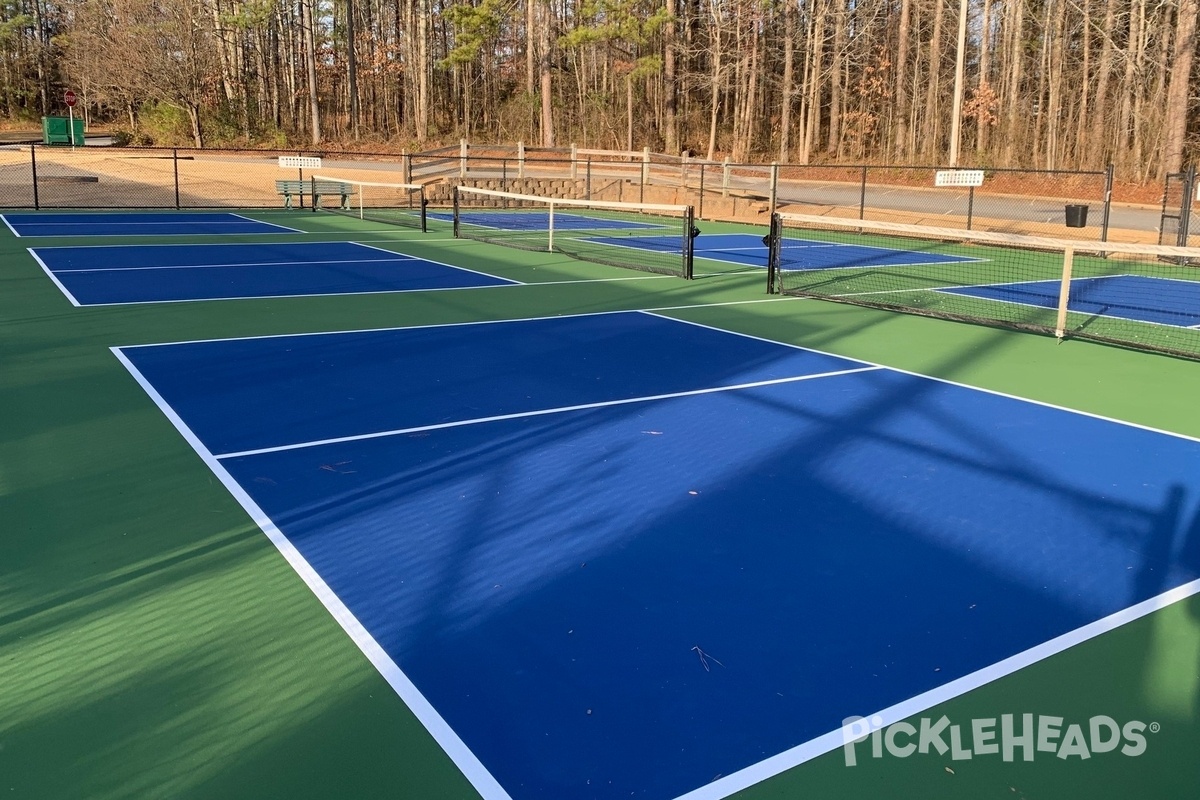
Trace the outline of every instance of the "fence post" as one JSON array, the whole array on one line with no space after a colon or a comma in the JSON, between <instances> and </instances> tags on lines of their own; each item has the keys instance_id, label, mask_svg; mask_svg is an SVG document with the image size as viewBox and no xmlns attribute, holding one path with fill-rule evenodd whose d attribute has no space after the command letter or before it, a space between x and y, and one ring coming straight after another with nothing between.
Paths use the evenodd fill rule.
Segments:
<instances>
[{"instance_id":1,"label":"fence post","mask_svg":"<svg viewBox=\"0 0 1200 800\"><path fill-rule=\"evenodd\" d=\"M30 144L31 160L32 183L34 204L34 210L40 210L40 206L38 188L37 167L36 160L36 144Z\"/></svg>"},{"instance_id":2,"label":"fence post","mask_svg":"<svg viewBox=\"0 0 1200 800\"><path fill-rule=\"evenodd\" d=\"M705 182L705 170L707 165L702 162L700 166L700 170L698 194L698 207L697 214L699 219L703 219L704 186Z\"/></svg>"},{"instance_id":3,"label":"fence post","mask_svg":"<svg viewBox=\"0 0 1200 800\"><path fill-rule=\"evenodd\" d=\"M861 169L860 201L859 210L859 218L860 220L865 218L865 204L868 166L863 165Z\"/></svg>"},{"instance_id":4,"label":"fence post","mask_svg":"<svg viewBox=\"0 0 1200 800\"><path fill-rule=\"evenodd\" d=\"M460 141L460 179L466 180L468 169L467 163L468 144L466 139L462 138Z\"/></svg>"},{"instance_id":5,"label":"fence post","mask_svg":"<svg viewBox=\"0 0 1200 800\"><path fill-rule=\"evenodd\" d=\"M1177 236L1177 246L1186 247L1190 243L1191 229L1191 219L1197 191L1197 171L1195 165L1190 165L1183 174L1182 199L1180 212L1179 229Z\"/></svg>"},{"instance_id":6,"label":"fence post","mask_svg":"<svg viewBox=\"0 0 1200 800\"><path fill-rule=\"evenodd\" d=\"M1110 221L1111 203L1114 174L1114 165L1110 162L1106 168L1101 234L1100 241L1107 241L1108 232Z\"/></svg>"},{"instance_id":7,"label":"fence post","mask_svg":"<svg viewBox=\"0 0 1200 800\"><path fill-rule=\"evenodd\" d=\"M526 157L525 146L522 140L517 143L518 159L518 179L525 179L525 161Z\"/></svg>"},{"instance_id":8,"label":"fence post","mask_svg":"<svg viewBox=\"0 0 1200 800\"><path fill-rule=\"evenodd\" d=\"M777 161L773 161L771 165L771 174L769 198L769 214L772 215L776 214L778 193L779 165Z\"/></svg>"},{"instance_id":9,"label":"fence post","mask_svg":"<svg viewBox=\"0 0 1200 800\"><path fill-rule=\"evenodd\" d=\"M406 152L402 152L402 183L411 184L412 182L412 170L411 155Z\"/></svg>"},{"instance_id":10,"label":"fence post","mask_svg":"<svg viewBox=\"0 0 1200 800\"><path fill-rule=\"evenodd\" d=\"M592 199L592 164L590 156L586 162L585 196L585 199L590 200Z\"/></svg>"},{"instance_id":11,"label":"fence post","mask_svg":"<svg viewBox=\"0 0 1200 800\"><path fill-rule=\"evenodd\" d=\"M649 146L643 148L641 175L641 186L639 202L644 202L644 192L649 179L650 153Z\"/></svg>"},{"instance_id":12,"label":"fence post","mask_svg":"<svg viewBox=\"0 0 1200 800\"><path fill-rule=\"evenodd\" d=\"M730 163L728 155L723 162L722 194L723 197L727 197L729 192L730 180Z\"/></svg>"},{"instance_id":13,"label":"fence post","mask_svg":"<svg viewBox=\"0 0 1200 800\"><path fill-rule=\"evenodd\" d=\"M968 231L972 230L973 218L973 206L975 187L970 185L968 195L968 204L966 224L966 228Z\"/></svg>"},{"instance_id":14,"label":"fence post","mask_svg":"<svg viewBox=\"0 0 1200 800\"><path fill-rule=\"evenodd\" d=\"M577 180L577 167L578 151L576 143L572 143L570 147L570 180Z\"/></svg>"},{"instance_id":15,"label":"fence post","mask_svg":"<svg viewBox=\"0 0 1200 800\"><path fill-rule=\"evenodd\" d=\"M179 163L178 156L178 148L173 148L173 173L175 210L181 209L180 200Z\"/></svg>"},{"instance_id":16,"label":"fence post","mask_svg":"<svg viewBox=\"0 0 1200 800\"><path fill-rule=\"evenodd\" d=\"M301 210L305 209L304 200L306 192L301 191L298 198L299 202L298 205ZM298 178L302 183L304 180L303 167L298 167ZM303 153L297 150L295 154L298 158L303 157Z\"/></svg>"}]
</instances>

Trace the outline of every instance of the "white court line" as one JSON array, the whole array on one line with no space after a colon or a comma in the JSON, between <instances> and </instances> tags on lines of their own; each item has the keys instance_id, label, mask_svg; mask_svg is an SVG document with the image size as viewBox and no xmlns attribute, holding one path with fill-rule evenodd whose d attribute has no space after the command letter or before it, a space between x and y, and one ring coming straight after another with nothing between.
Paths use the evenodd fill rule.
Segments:
<instances>
[{"instance_id":1,"label":"white court line","mask_svg":"<svg viewBox=\"0 0 1200 800\"><path fill-rule=\"evenodd\" d=\"M75 307L83 306L47 266L44 261L40 258L33 248L27 248L27 251L30 255L40 266L49 278Z\"/></svg>"},{"instance_id":2,"label":"white court line","mask_svg":"<svg viewBox=\"0 0 1200 800\"><path fill-rule=\"evenodd\" d=\"M197 244L181 242L116 244L111 243L67 245L34 245L40 250L131 249L140 248L184 249L247 248L251 249L288 247L293 248L327 248L332 245L342 245L390 253L394 256L406 258L417 258L403 253L349 239L341 240L310 242L280 242L276 241L254 242L241 242L207 241Z\"/></svg>"},{"instance_id":3,"label":"white court line","mask_svg":"<svg viewBox=\"0 0 1200 800\"><path fill-rule=\"evenodd\" d=\"M392 688L485 800L511 800L510 796L362 624L283 533L207 448L118 347L113 347L111 351L198 455L275 546L293 569Z\"/></svg>"},{"instance_id":4,"label":"white court line","mask_svg":"<svg viewBox=\"0 0 1200 800\"><path fill-rule=\"evenodd\" d=\"M910 376L1032 404L1051 409L1149 432L1189 441L1200 443L1200 437L1193 436L1059 405L988 388L976 386L940 377L837 354L745 333L719 328L690 320L660 314L653 310L644 310L639 312L706 329L765 342L803 351L866 364ZM703 305L684 308L703 308Z\"/></svg>"},{"instance_id":5,"label":"white court line","mask_svg":"<svg viewBox=\"0 0 1200 800\"><path fill-rule=\"evenodd\" d=\"M885 725L912 716L1068 649L1200 592L1200 581L1192 581L1040 644L929 691L920 694L877 712ZM537 318L458 323L464 325L496 324L543 319L562 319L574 316L584 317L623 313L641 313L667 320L800 351L813 353L867 365L861 368L826 375L884 370L1023 402L1051 409L1189 441L1200 443L1199 438L1014 395L1009 393L969 385L951 380L900 369L736 331L732 331L676 317L664 316L651 310L621 311ZM680 796L675 800L723 800L736 792L761 782L812 759L835 750L843 745L841 729L836 729ZM262 513L236 482L219 465L217 459L233 457L236 453L215 457L208 453L165 403L123 357L118 355L156 402L202 455L234 495L238 498L273 541L286 539ZM424 723L427 715L439 723L446 724L409 682L404 690L413 692L425 706L413 710ZM443 731L430 728L431 734L441 744ZM321 581L297 553L297 558L312 575L315 581ZM379 666L372 654L367 653L391 684L393 679ZM452 323L411 327L416 328L451 327ZM380 652L379 657L398 671L385 653ZM377 649L377 645L363 629L361 635ZM346 332L299 334L301 335L335 335ZM408 696L398 687L397 693L408 703ZM679 310L689 310L706 306L681 306ZM361 649L365 647L355 634L351 634ZM480 789L486 800L492 800L493 796ZM490 779L490 775L479 763L479 769ZM457 753L448 751L458 765ZM449 730L453 742L462 743ZM334 596L333 601L342 608L340 601ZM478 763L467 750L471 762ZM279 337L240 337L247 339ZM245 451L248 454L267 451ZM497 784L496 791L504 792ZM480 788L468 774L476 788Z\"/></svg>"},{"instance_id":6,"label":"white court line","mask_svg":"<svg viewBox=\"0 0 1200 800\"><path fill-rule=\"evenodd\" d=\"M17 231L9 221L5 215L0 214L0 220L2 220L15 237L20 238L21 234Z\"/></svg>"},{"instance_id":7,"label":"white court line","mask_svg":"<svg viewBox=\"0 0 1200 800\"><path fill-rule=\"evenodd\" d=\"M262 220L258 220L235 212L228 212L230 216L256 223L262 225L266 225L280 229L284 231L295 233L302 233L304 231L275 223Z\"/></svg>"},{"instance_id":8,"label":"white court line","mask_svg":"<svg viewBox=\"0 0 1200 800\"><path fill-rule=\"evenodd\" d=\"M254 267L295 267L346 264L389 264L417 260L422 260L408 257L399 257L392 259L353 259L310 261L246 262L199 264L163 265L128 266L124 267L73 268L59 268L54 271L61 273L83 273L155 270L210 269Z\"/></svg>"},{"instance_id":9,"label":"white court line","mask_svg":"<svg viewBox=\"0 0 1200 800\"><path fill-rule=\"evenodd\" d=\"M868 719L881 718L881 724L872 728L882 728L928 710L937 705L953 699L1096 637L1190 597L1200 592L1200 579L1170 590L1047 641L969 674L881 710L863 715ZM803 763L840 748L844 745L843 728L838 728L678 797L674 800L722 800L737 792L780 774Z\"/></svg>"},{"instance_id":10,"label":"white court line","mask_svg":"<svg viewBox=\"0 0 1200 800\"><path fill-rule=\"evenodd\" d=\"M522 282L473 269L430 259L411 256L410 258L456 270L485 277L506 281L510 284L515 285L523 285ZM395 251L390 250L375 245L358 242L353 243L365 248L382 252L395 254Z\"/></svg>"},{"instance_id":11,"label":"white court line","mask_svg":"<svg viewBox=\"0 0 1200 800\"><path fill-rule=\"evenodd\" d=\"M296 337L335 336L408 330L419 330L452 327L462 327L536 321L542 321L637 313L650 313L662 311L787 301L796 302L809 299L796 297L779 297L740 301L730 301L712 304L668 306L645 309L625 309L557 315L549 317L527 317L426 324L419 325L350 329L331 331L314 331L274 334L264 334L234 337L221 337L140 344L121 345L121 349L126 350L147 347L161 347L188 344L196 344ZM614 280L634 280L656 278L670 278L676 276L640 276ZM844 360L864 363L868 362L843 356L835 356ZM772 340L762 339L782 346L797 347ZM674 322L686 322L672 317L662 317ZM567 281L563 283L574 283L586 281ZM735 335L742 335L729 331L722 331ZM532 286L551 284L526 284ZM502 288L498 287L477 287L482 288Z\"/></svg>"},{"instance_id":12,"label":"white court line","mask_svg":"<svg viewBox=\"0 0 1200 800\"><path fill-rule=\"evenodd\" d=\"M520 412L398 429L324 439L250 450L218 454L214 458L225 459L289 451L334 444L383 438L493 422L536 417L585 410L613 407L709 394L812 380L881 369L875 365L851 369L751 382L740 384L589 403Z\"/></svg>"},{"instance_id":13,"label":"white court line","mask_svg":"<svg viewBox=\"0 0 1200 800\"><path fill-rule=\"evenodd\" d=\"M839 295L833 297L845 297L917 291L937 291L941 293L973 299L1037 309L1045 311L1054 311L1057 306L1057 297L1054 305L1049 306L1009 299L970 294L954 289L987 288L1042 283L1058 286L1059 281L1054 278L1035 281L1013 282L994 284L984 284L932 289L913 289ZM1098 318L1180 329L1200 328L1200 325L1186 326L1172 323L1084 310L1068 305L1068 313ZM1116 274L1118 275L1072 278L1072 285L1077 281L1093 281L1123 277L1144 278L1192 283L1178 279L1128 274ZM1077 300L1077 302L1090 302L1110 307L1119 304L1088 300ZM1163 313L1175 313L1165 311L1159 310Z\"/></svg>"},{"instance_id":14,"label":"white court line","mask_svg":"<svg viewBox=\"0 0 1200 800\"><path fill-rule=\"evenodd\" d=\"M217 302L229 300L251 300L296 299L319 297L333 297L387 294L403 294L423 292L446 292L471 290L508 288L517 284L510 282L501 284L469 286L368 290L340 292L326 292L295 294L254 295L207 297L106 302L102 303L83 303L78 305L89 307L103 307L179 303L198 303Z\"/></svg>"}]
</instances>

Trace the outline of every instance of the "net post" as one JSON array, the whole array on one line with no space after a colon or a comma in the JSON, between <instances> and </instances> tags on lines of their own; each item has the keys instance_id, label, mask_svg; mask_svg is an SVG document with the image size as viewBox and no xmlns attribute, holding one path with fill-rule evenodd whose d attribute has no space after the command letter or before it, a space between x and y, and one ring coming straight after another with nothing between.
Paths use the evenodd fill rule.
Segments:
<instances>
[{"instance_id":1,"label":"net post","mask_svg":"<svg viewBox=\"0 0 1200 800\"><path fill-rule=\"evenodd\" d=\"M310 185L311 201L312 210L315 214L318 209L318 203L317 184L315 176L309 178Z\"/></svg>"},{"instance_id":2,"label":"net post","mask_svg":"<svg viewBox=\"0 0 1200 800\"><path fill-rule=\"evenodd\" d=\"M688 205L685 212L685 223L683 253L683 277L688 280L694 279L694 239L698 231L695 227L694 206Z\"/></svg>"},{"instance_id":3,"label":"net post","mask_svg":"<svg viewBox=\"0 0 1200 800\"><path fill-rule=\"evenodd\" d=\"M782 220L777 212L772 212L770 219L767 237L768 256L767 267L767 294L777 294L776 279L778 268Z\"/></svg>"},{"instance_id":4,"label":"net post","mask_svg":"<svg viewBox=\"0 0 1200 800\"><path fill-rule=\"evenodd\" d=\"M553 252L554 248L554 233L555 211L555 205L553 201L548 202L548 235L547 252Z\"/></svg>"},{"instance_id":5,"label":"net post","mask_svg":"<svg viewBox=\"0 0 1200 800\"><path fill-rule=\"evenodd\" d=\"M421 185L419 194L420 212L420 229L422 233L427 233L427 211L428 203L424 185Z\"/></svg>"},{"instance_id":6,"label":"net post","mask_svg":"<svg viewBox=\"0 0 1200 800\"><path fill-rule=\"evenodd\" d=\"M31 172L33 193L34 209L40 211L40 205L38 183L36 155L36 144L30 144L31 162Z\"/></svg>"},{"instance_id":7,"label":"net post","mask_svg":"<svg viewBox=\"0 0 1200 800\"><path fill-rule=\"evenodd\" d=\"M1071 245L1064 248L1063 259L1063 266L1056 320L1055 335L1060 342L1065 336L1066 328L1066 321L1068 309L1073 266L1074 249Z\"/></svg>"},{"instance_id":8,"label":"net post","mask_svg":"<svg viewBox=\"0 0 1200 800\"><path fill-rule=\"evenodd\" d=\"M460 238L460 207L459 188L457 185L452 188L453 228L453 238Z\"/></svg>"}]
</instances>

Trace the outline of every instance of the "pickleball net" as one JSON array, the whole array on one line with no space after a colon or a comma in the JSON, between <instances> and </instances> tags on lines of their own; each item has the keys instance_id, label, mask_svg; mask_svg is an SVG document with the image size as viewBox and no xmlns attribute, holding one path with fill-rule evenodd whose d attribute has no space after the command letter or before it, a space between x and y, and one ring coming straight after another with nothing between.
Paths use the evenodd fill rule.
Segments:
<instances>
[{"instance_id":1,"label":"pickleball net","mask_svg":"<svg viewBox=\"0 0 1200 800\"><path fill-rule=\"evenodd\" d=\"M1200 248L1073 240L933 227L911 224L780 213L773 216L768 241L768 292L825 299L878 308L1100 341L1200 359Z\"/></svg>"},{"instance_id":2,"label":"pickleball net","mask_svg":"<svg viewBox=\"0 0 1200 800\"><path fill-rule=\"evenodd\" d=\"M363 220L419 229L424 233L427 229L427 200L424 186L419 184L372 182L343 178L327 175L313 175L310 180L310 191L313 209Z\"/></svg>"},{"instance_id":3,"label":"pickleball net","mask_svg":"<svg viewBox=\"0 0 1200 800\"><path fill-rule=\"evenodd\" d=\"M555 198L472 187L457 186L454 193L454 236L532 251L557 252L581 260L660 274L691 278L693 274L693 238L696 233L693 208L687 205L615 202Z\"/></svg>"}]
</instances>

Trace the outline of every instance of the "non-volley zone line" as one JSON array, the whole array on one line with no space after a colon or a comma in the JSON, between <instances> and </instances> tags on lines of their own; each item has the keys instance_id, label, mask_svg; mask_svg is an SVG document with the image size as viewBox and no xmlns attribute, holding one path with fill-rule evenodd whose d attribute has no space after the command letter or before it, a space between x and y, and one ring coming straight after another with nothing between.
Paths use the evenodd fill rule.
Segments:
<instances>
[{"instance_id":1,"label":"non-volley zone line","mask_svg":"<svg viewBox=\"0 0 1200 800\"><path fill-rule=\"evenodd\" d=\"M787 383L833 377L878 369L878 366L864 366L820 373L654 395L580 404L425 425L290 444L232 453L214 454L216 459L228 459L371 439L415 434L450 428L595 409L612 408L625 405L654 402L715 393L742 390Z\"/></svg>"},{"instance_id":2,"label":"non-volley zone line","mask_svg":"<svg viewBox=\"0 0 1200 800\"><path fill-rule=\"evenodd\" d=\"M59 213L52 212L8 213L0 216L13 234L20 237L211 235L300 233L304 232L286 226L254 219L232 212L164 212L115 212Z\"/></svg>"},{"instance_id":3,"label":"non-volley zone line","mask_svg":"<svg viewBox=\"0 0 1200 800\"><path fill-rule=\"evenodd\" d=\"M839 732L846 717L918 713L1198 591L1199 568L1186 545L1200 521L1199 440L651 314L626 312L570 317L128 347L117 354L486 798L723 798L841 744ZM350 439L348 435L402 429L412 434ZM289 450L279 443L341 439ZM673 394L639 404L610 401ZM753 383L735 391L690 391ZM777 379L837 372L817 380Z\"/></svg>"},{"instance_id":4,"label":"non-volley zone line","mask_svg":"<svg viewBox=\"0 0 1200 800\"><path fill-rule=\"evenodd\" d=\"M138 303L416 291L511 285L518 282L464 268L353 242L300 243L302 242L245 244L111 246L30 248L29 252L74 305L110 305Z\"/></svg>"}]
</instances>

